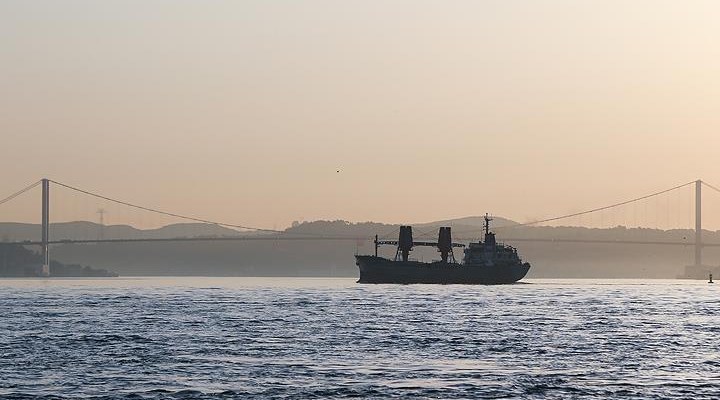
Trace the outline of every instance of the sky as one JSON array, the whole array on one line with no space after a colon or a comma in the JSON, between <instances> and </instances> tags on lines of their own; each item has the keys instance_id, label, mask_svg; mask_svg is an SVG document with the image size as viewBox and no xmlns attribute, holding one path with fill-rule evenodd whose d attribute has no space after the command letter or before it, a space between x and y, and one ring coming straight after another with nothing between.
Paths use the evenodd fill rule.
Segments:
<instances>
[{"instance_id":1,"label":"sky","mask_svg":"<svg viewBox=\"0 0 720 400\"><path fill-rule=\"evenodd\" d=\"M419 1L196 1L170 0L44 1L0 1L0 198L44 177L138 204L209 219L268 228L286 227L294 220L334 219L411 223L490 213L522 221L545 218L606 205L699 179L719 186L720 112L720 23L720 3L713 1ZM0 220L39 221L39 196L30 196L0 214ZM720 195L707 194L707 218L720 221ZM55 207L56 220L77 218L75 213Z\"/></svg>"}]
</instances>

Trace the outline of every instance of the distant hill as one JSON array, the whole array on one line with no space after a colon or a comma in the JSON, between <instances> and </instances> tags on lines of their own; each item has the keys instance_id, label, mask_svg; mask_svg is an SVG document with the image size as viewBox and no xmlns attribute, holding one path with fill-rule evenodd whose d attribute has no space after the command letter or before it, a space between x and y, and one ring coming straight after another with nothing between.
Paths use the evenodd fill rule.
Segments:
<instances>
[{"instance_id":1,"label":"distant hill","mask_svg":"<svg viewBox=\"0 0 720 400\"><path fill-rule=\"evenodd\" d=\"M426 223L414 224L414 226L423 227L432 226L430 227L450 226L454 228L457 227L462 227L482 229L484 225L484 216L471 216L469 217L465 217L447 220L438 221ZM496 227L515 225L519 223L502 217L491 216L491 226Z\"/></svg>"},{"instance_id":2,"label":"distant hill","mask_svg":"<svg viewBox=\"0 0 720 400\"><path fill-rule=\"evenodd\" d=\"M381 237L394 237L399 230L400 224L386 224L374 222L366 222L352 223L344 220L326 221L319 221L305 222L287 229L286 232L300 234L335 235L371 237L377 234ZM447 220L409 224L413 227L414 237L428 239L437 237L439 227L449 226L459 235L479 237L483 229L484 223L484 217L474 216ZM494 217L491 226L495 227L516 225L514 221L499 217Z\"/></svg>"},{"instance_id":3,"label":"distant hill","mask_svg":"<svg viewBox=\"0 0 720 400\"><path fill-rule=\"evenodd\" d=\"M43 257L38 253L25 248L21 246L0 246L0 277L38 277L42 276L42 267ZM68 265L52 260L50 266L53 276L62 277L113 277L118 275L110 271L78 265Z\"/></svg>"},{"instance_id":4,"label":"distant hill","mask_svg":"<svg viewBox=\"0 0 720 400\"><path fill-rule=\"evenodd\" d=\"M452 228L452 234L454 239L473 239L475 240L482 237L484 228L484 216L472 216L468 217L418 224L414 224L412 228L425 232L424 237L435 239L437 238L439 228L443 226L448 226ZM516 222L502 217L492 217L491 226L492 229L503 227L516 225Z\"/></svg>"},{"instance_id":5,"label":"distant hill","mask_svg":"<svg viewBox=\"0 0 720 400\"><path fill-rule=\"evenodd\" d=\"M56 223L50 225L50 237L57 240L68 239L102 239L155 238L198 237L207 236L230 236L247 235L247 233L215 225L199 223L185 223L168 225L157 229L139 229L126 225L116 225L102 226L93 222L81 221L74 222ZM41 235L41 228L39 224L14 223L0 223L0 241L40 240Z\"/></svg>"}]
</instances>

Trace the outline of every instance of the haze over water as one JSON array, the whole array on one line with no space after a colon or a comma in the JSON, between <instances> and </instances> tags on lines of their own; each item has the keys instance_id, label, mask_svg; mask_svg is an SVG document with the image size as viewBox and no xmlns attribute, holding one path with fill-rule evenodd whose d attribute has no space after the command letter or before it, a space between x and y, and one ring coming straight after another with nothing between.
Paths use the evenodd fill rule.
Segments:
<instances>
[{"instance_id":1,"label":"haze over water","mask_svg":"<svg viewBox=\"0 0 720 400\"><path fill-rule=\"evenodd\" d=\"M697 281L575 280L529 280L523 284L501 286L359 285L352 279L248 278L124 278L100 279L0 280L3 300L0 304L0 396L6 398L192 398L215 397L233 398L394 397L477 398L719 398L720 359L717 346L720 323L714 313L720 304L720 287Z\"/></svg>"}]
</instances>

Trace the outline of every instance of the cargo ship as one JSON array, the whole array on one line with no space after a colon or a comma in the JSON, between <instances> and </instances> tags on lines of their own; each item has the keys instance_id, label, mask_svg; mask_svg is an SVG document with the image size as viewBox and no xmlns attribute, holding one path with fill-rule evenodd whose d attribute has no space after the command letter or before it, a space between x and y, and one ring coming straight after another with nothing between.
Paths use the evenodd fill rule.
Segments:
<instances>
[{"instance_id":1,"label":"cargo ship","mask_svg":"<svg viewBox=\"0 0 720 400\"><path fill-rule=\"evenodd\" d=\"M515 247L496 242L495 233L490 231L491 218L486 214L484 221L484 240L470 243L466 245L452 242L451 227L440 227L437 242L413 241L412 226L401 226L398 240L379 240L375 235L375 255L356 255L356 264L359 268L360 275L358 283L395 284L510 284L521 280L530 269L530 264L521 260ZM439 260L431 262L416 261L409 258L410 253L415 246L427 246L436 247L441 256ZM378 257L378 247L384 245L397 246L395 259ZM462 262L456 262L454 255L454 248L463 248L464 256Z\"/></svg>"}]
</instances>

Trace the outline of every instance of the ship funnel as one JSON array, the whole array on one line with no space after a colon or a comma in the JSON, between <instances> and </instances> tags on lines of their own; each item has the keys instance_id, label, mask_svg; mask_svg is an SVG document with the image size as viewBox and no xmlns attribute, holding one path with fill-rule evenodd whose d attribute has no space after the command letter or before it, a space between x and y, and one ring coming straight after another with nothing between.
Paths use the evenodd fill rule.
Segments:
<instances>
[{"instance_id":1,"label":"ship funnel","mask_svg":"<svg viewBox=\"0 0 720 400\"><path fill-rule=\"evenodd\" d=\"M438 250L441 254L441 258L443 262L448 262L448 257L452 252L452 246L451 227L439 227L438 246Z\"/></svg>"},{"instance_id":2,"label":"ship funnel","mask_svg":"<svg viewBox=\"0 0 720 400\"><path fill-rule=\"evenodd\" d=\"M399 234L398 247L396 257L397 260L398 255L402 255L402 261L408 261L409 253L413 246L412 226L401 226Z\"/></svg>"}]
</instances>

